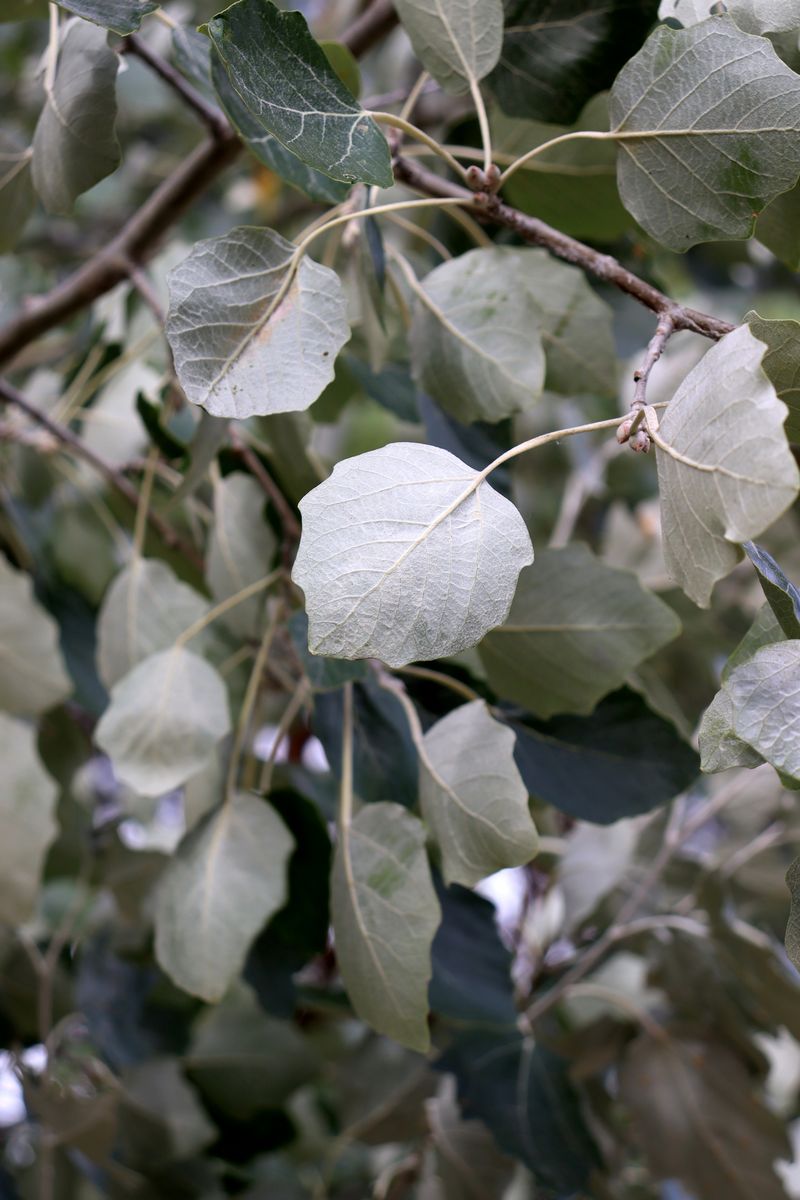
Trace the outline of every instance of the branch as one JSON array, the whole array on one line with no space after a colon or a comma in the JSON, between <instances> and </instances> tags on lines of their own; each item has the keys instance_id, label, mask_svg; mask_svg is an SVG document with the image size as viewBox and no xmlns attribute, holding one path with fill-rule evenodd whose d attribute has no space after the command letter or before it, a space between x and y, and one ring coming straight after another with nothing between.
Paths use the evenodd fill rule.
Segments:
<instances>
[{"instance_id":1,"label":"branch","mask_svg":"<svg viewBox=\"0 0 800 1200\"><path fill-rule=\"evenodd\" d=\"M340 40L350 51L357 58L367 52L373 45L384 37L399 22L392 0L374 0L343 34Z\"/></svg>"},{"instance_id":2,"label":"branch","mask_svg":"<svg viewBox=\"0 0 800 1200\"><path fill-rule=\"evenodd\" d=\"M91 466L122 496L137 510L140 498L138 490L128 479L99 456L68 428L59 424L29 401L16 388L0 378L0 401L13 405L41 427L48 431L60 444L67 447ZM152 509L148 509L147 516L148 523L166 545L180 552L199 569L203 568L202 558L191 544L186 542L164 518Z\"/></svg>"},{"instance_id":3,"label":"branch","mask_svg":"<svg viewBox=\"0 0 800 1200\"><path fill-rule=\"evenodd\" d=\"M195 112L209 129L213 137L221 141L229 140L233 135L232 127L221 109L209 101L187 81L183 75L160 55L151 49L149 45L137 34L131 34L119 45L120 52L132 54L140 59L180 96L187 106Z\"/></svg>"},{"instance_id":4,"label":"branch","mask_svg":"<svg viewBox=\"0 0 800 1200\"><path fill-rule=\"evenodd\" d=\"M544 247L557 257L578 266L591 275L620 289L660 316L669 316L672 330L688 330L716 340L733 330L734 326L728 322L677 303L658 289L624 267L618 260L564 234L535 217L520 212L494 196L472 195L472 212L483 219L513 231L527 243ZM458 185L442 178L411 160L398 156L393 160L396 180L423 194L434 197L469 198L471 193Z\"/></svg>"}]
</instances>

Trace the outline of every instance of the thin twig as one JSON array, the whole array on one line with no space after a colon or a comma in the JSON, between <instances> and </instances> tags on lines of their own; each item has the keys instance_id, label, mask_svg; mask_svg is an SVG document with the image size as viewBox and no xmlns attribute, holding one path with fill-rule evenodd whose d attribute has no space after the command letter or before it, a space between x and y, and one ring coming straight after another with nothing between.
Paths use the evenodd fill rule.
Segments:
<instances>
[{"instance_id":1,"label":"thin twig","mask_svg":"<svg viewBox=\"0 0 800 1200\"><path fill-rule=\"evenodd\" d=\"M635 389L631 409L642 408L647 404L646 391L648 381L652 370L661 357L668 341L675 329L675 321L672 311L667 311L660 314L655 333L648 345L642 364L634 373Z\"/></svg>"},{"instance_id":2,"label":"thin twig","mask_svg":"<svg viewBox=\"0 0 800 1200\"><path fill-rule=\"evenodd\" d=\"M206 100L204 96L192 86L180 72L155 51L138 34L131 34L124 39L119 48L121 52L131 54L137 57L159 76L169 87L177 93L190 109L194 111L208 128L215 139L225 141L234 134L230 123L220 108Z\"/></svg>"},{"instance_id":3,"label":"thin twig","mask_svg":"<svg viewBox=\"0 0 800 1200\"><path fill-rule=\"evenodd\" d=\"M286 540L295 543L299 542L302 530L300 522L291 505L273 479L256 453L241 437L236 430L231 430L230 438L232 448L240 457L276 509Z\"/></svg>"}]
</instances>

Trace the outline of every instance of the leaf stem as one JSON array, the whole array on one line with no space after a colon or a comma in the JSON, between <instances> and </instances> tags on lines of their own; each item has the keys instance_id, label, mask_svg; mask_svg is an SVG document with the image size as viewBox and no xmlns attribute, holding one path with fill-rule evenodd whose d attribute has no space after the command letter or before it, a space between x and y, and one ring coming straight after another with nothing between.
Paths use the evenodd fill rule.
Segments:
<instances>
[{"instance_id":1,"label":"leaf stem","mask_svg":"<svg viewBox=\"0 0 800 1200\"><path fill-rule=\"evenodd\" d=\"M49 8L49 36L46 57L45 71L43 85L48 99L52 100L53 91L57 70L59 43L59 10L57 4L50 1Z\"/></svg>"},{"instance_id":2,"label":"leaf stem","mask_svg":"<svg viewBox=\"0 0 800 1200\"><path fill-rule=\"evenodd\" d=\"M268 654L283 614L282 605L278 604L267 623L248 681L237 722L233 745L231 750L226 778L225 793L226 802L230 802L233 798L239 766L247 733L257 697Z\"/></svg>"},{"instance_id":3,"label":"leaf stem","mask_svg":"<svg viewBox=\"0 0 800 1200\"><path fill-rule=\"evenodd\" d=\"M132 555L134 559L140 558L143 552L146 530L159 454L157 447L151 446L147 456L136 513L133 538Z\"/></svg>"},{"instance_id":4,"label":"leaf stem","mask_svg":"<svg viewBox=\"0 0 800 1200\"><path fill-rule=\"evenodd\" d=\"M429 135L402 117L395 114L378 111L371 111L367 114L376 122L388 125L399 130L423 144L449 165L454 172L465 182L467 177L466 169L442 145Z\"/></svg>"},{"instance_id":5,"label":"leaf stem","mask_svg":"<svg viewBox=\"0 0 800 1200\"><path fill-rule=\"evenodd\" d=\"M547 150L561 144L579 139L600 140L617 140L617 135L609 131L588 131L574 131L560 135L533 148L510 164L502 174L499 181L499 188L505 186L510 178L530 161Z\"/></svg>"},{"instance_id":6,"label":"leaf stem","mask_svg":"<svg viewBox=\"0 0 800 1200\"><path fill-rule=\"evenodd\" d=\"M352 822L353 808L353 687L352 682L347 682L343 689L343 714L341 776L339 800L339 831L345 847L347 844L347 836Z\"/></svg>"},{"instance_id":7,"label":"leaf stem","mask_svg":"<svg viewBox=\"0 0 800 1200\"><path fill-rule=\"evenodd\" d=\"M431 77L428 71L423 70L420 74L405 100L400 113L400 120L409 121L418 102L425 88Z\"/></svg>"},{"instance_id":8,"label":"leaf stem","mask_svg":"<svg viewBox=\"0 0 800 1200\"><path fill-rule=\"evenodd\" d=\"M290 729L306 700L309 693L309 685L306 678L301 678L298 682L282 715L274 735L274 739L268 755L263 764L258 787L260 793L265 794L269 793L274 768L278 752Z\"/></svg>"},{"instance_id":9,"label":"leaf stem","mask_svg":"<svg viewBox=\"0 0 800 1200\"><path fill-rule=\"evenodd\" d=\"M351 221L391 213L432 207L451 208L470 206L473 198L466 196L464 198L456 197L430 198L395 202L362 209L340 215L314 228L303 236L296 249L293 261L294 267L314 240L338 225L345 224ZM288 273L288 277L292 278L293 266Z\"/></svg>"},{"instance_id":10,"label":"leaf stem","mask_svg":"<svg viewBox=\"0 0 800 1200\"><path fill-rule=\"evenodd\" d=\"M215 620L239 604L271 586L283 573L283 569L279 567L263 578L249 585L212 607L206 614L184 630L175 640L174 645L183 647L192 639L200 633Z\"/></svg>"},{"instance_id":11,"label":"leaf stem","mask_svg":"<svg viewBox=\"0 0 800 1200\"><path fill-rule=\"evenodd\" d=\"M474 77L470 75L470 89L479 124L483 153L483 168L487 176L493 162L491 129L485 104L479 83Z\"/></svg>"},{"instance_id":12,"label":"leaf stem","mask_svg":"<svg viewBox=\"0 0 800 1200\"><path fill-rule=\"evenodd\" d=\"M447 688L468 702L481 699L480 695L466 684L444 673L430 668L414 665L394 669L395 673L432 682Z\"/></svg>"}]
</instances>

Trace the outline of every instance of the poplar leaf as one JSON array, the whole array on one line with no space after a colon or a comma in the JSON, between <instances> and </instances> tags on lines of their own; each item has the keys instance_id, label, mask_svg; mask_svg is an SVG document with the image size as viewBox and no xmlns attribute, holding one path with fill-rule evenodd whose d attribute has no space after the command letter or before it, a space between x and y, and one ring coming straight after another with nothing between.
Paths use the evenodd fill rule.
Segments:
<instances>
[{"instance_id":1,"label":"poplar leaf","mask_svg":"<svg viewBox=\"0 0 800 1200\"><path fill-rule=\"evenodd\" d=\"M798 970L800 970L800 858L796 858L788 869L786 876L786 884L789 889L791 898L791 906L787 926L785 940L787 953L791 961Z\"/></svg>"},{"instance_id":2,"label":"poplar leaf","mask_svg":"<svg viewBox=\"0 0 800 1200\"><path fill-rule=\"evenodd\" d=\"M622 69L611 91L610 114L612 133L619 139L618 182L624 205L649 233L670 249L683 250L700 241L750 237L757 215L773 198L793 187L800 171L800 78L781 61L769 41L744 32L728 17L714 17L688 29L657 28L637 55Z\"/></svg>"},{"instance_id":3,"label":"poplar leaf","mask_svg":"<svg viewBox=\"0 0 800 1200\"><path fill-rule=\"evenodd\" d=\"M234 89L261 124L298 158L332 178L351 183L358 181L384 188L393 185L390 152L384 135L339 79L323 51L310 34L305 18L298 12L282 12L269 0L240 0L208 22L208 32L224 64Z\"/></svg>"},{"instance_id":4,"label":"poplar leaf","mask_svg":"<svg viewBox=\"0 0 800 1200\"><path fill-rule=\"evenodd\" d=\"M307 409L334 378L334 359L350 336L344 297L337 274L304 256L289 282L295 246L270 229L241 227L226 235L196 243L188 257L169 273L170 307L165 328L180 382L189 399L216 416L243 419L248 417Z\"/></svg>"},{"instance_id":5,"label":"poplar leaf","mask_svg":"<svg viewBox=\"0 0 800 1200\"><path fill-rule=\"evenodd\" d=\"M666 410L657 435L657 458L665 561L670 575L696 604L708 608L714 584L731 571L740 558L739 543L758 537L794 501L798 490L798 470L787 444L783 426L787 411L762 369L763 347L744 324L713 346L684 380Z\"/></svg>"},{"instance_id":6,"label":"poplar leaf","mask_svg":"<svg viewBox=\"0 0 800 1200\"><path fill-rule=\"evenodd\" d=\"M377 1031L423 1053L429 1048L427 989L431 974L431 944L441 916L425 851L425 831L420 821L399 805L381 801L361 809L348 828L340 830L331 883L332 915L338 962L346 988L357 1014Z\"/></svg>"},{"instance_id":7,"label":"poplar leaf","mask_svg":"<svg viewBox=\"0 0 800 1200\"><path fill-rule=\"evenodd\" d=\"M67 697L72 690L72 684L67 674L58 643L58 625L34 598L32 580L25 572L14 570L0 554L0 709L20 715L36 715L53 707Z\"/></svg>"},{"instance_id":8,"label":"poplar leaf","mask_svg":"<svg viewBox=\"0 0 800 1200\"><path fill-rule=\"evenodd\" d=\"M254 479L241 473L235 473L214 482L214 519L206 560L206 578L214 600L223 601L269 574L277 549L277 541L264 516L265 495ZM229 628L242 638L257 637L264 608L264 594L258 594L234 606L222 619Z\"/></svg>"},{"instance_id":9,"label":"poplar leaf","mask_svg":"<svg viewBox=\"0 0 800 1200\"><path fill-rule=\"evenodd\" d=\"M33 208L35 198L31 177L31 167L32 149L24 146L6 130L0 130L0 255L12 249L18 240Z\"/></svg>"},{"instance_id":10,"label":"poplar leaf","mask_svg":"<svg viewBox=\"0 0 800 1200\"><path fill-rule=\"evenodd\" d=\"M302 499L303 533L293 572L294 581L304 590L309 621L309 645L312 653L341 658L377 657L392 666L454 654L477 643L487 631L505 620L521 568L534 559L528 532L518 511L473 470L445 450L413 443L397 443L337 463L331 476Z\"/></svg>"},{"instance_id":11,"label":"poplar leaf","mask_svg":"<svg viewBox=\"0 0 800 1200\"><path fill-rule=\"evenodd\" d=\"M30 919L35 908L46 852L58 832L55 811L58 788L41 763L36 747L36 729L26 723L0 713L0 758L3 764L3 786L0 792L0 819L3 831L2 848L0 855L0 921L15 927Z\"/></svg>"},{"instance_id":12,"label":"poplar leaf","mask_svg":"<svg viewBox=\"0 0 800 1200\"><path fill-rule=\"evenodd\" d=\"M37 124L33 140L32 177L35 188L46 210L54 214L69 213L77 197L115 170L121 158L114 129L117 108L115 89L118 64L117 56L107 45L107 34L93 25L73 19L64 28L59 49L55 77Z\"/></svg>"},{"instance_id":13,"label":"poplar leaf","mask_svg":"<svg viewBox=\"0 0 800 1200\"><path fill-rule=\"evenodd\" d=\"M251 795L237 794L208 816L184 839L160 882L157 892L155 918L157 960L173 981L184 990L211 1003L220 999L242 969L251 942L269 918L283 906L287 898L286 872L295 841L271 804Z\"/></svg>"},{"instance_id":14,"label":"poplar leaf","mask_svg":"<svg viewBox=\"0 0 800 1200\"><path fill-rule=\"evenodd\" d=\"M123 36L136 31L139 27L144 16L155 11L159 7L158 0L58 0L60 6L75 14Z\"/></svg>"},{"instance_id":15,"label":"poplar leaf","mask_svg":"<svg viewBox=\"0 0 800 1200\"><path fill-rule=\"evenodd\" d=\"M795 0L725 0L725 10L740 28L749 33L760 34L800 29L800 14ZM718 0L662 0L659 10L660 20L677 19L685 28L706 20L714 13L718 11Z\"/></svg>"},{"instance_id":16,"label":"poplar leaf","mask_svg":"<svg viewBox=\"0 0 800 1200\"><path fill-rule=\"evenodd\" d=\"M493 690L503 698L520 704L539 717L549 717L559 713L589 714L604 695L621 685L636 666L678 635L681 623L669 607L642 587L634 573L610 567L595 558L586 546L578 544L540 552L534 566L523 572L507 620L484 639L479 651Z\"/></svg>"},{"instance_id":17,"label":"poplar leaf","mask_svg":"<svg viewBox=\"0 0 800 1200\"><path fill-rule=\"evenodd\" d=\"M778 398L785 403L789 411L785 424L786 437L793 442L800 442L800 322L791 319L771 320L762 318L754 311L749 311L744 318L754 336L768 347L760 365L775 389Z\"/></svg>"},{"instance_id":18,"label":"poplar leaf","mask_svg":"<svg viewBox=\"0 0 800 1200\"><path fill-rule=\"evenodd\" d=\"M119 780L141 795L157 796L183 784L207 765L217 744L231 730L227 696L222 679L214 668L199 656L178 644L142 660L112 687L110 704L94 732L97 745L109 756Z\"/></svg>"},{"instance_id":19,"label":"poplar leaf","mask_svg":"<svg viewBox=\"0 0 800 1200\"><path fill-rule=\"evenodd\" d=\"M442 856L442 868L445 881L471 886L499 869L527 864L538 851L538 836L529 811L528 793L514 760L515 733L490 715L484 700L477 700L457 708L434 724L425 735L420 760L420 802L425 820L433 832Z\"/></svg>"},{"instance_id":20,"label":"poplar leaf","mask_svg":"<svg viewBox=\"0 0 800 1200\"><path fill-rule=\"evenodd\" d=\"M504 14L502 0L458 0L448 3L437 0L396 0L395 6L418 58L446 92L457 95L469 91L471 83L476 83L487 75L497 63L502 46Z\"/></svg>"},{"instance_id":21,"label":"poplar leaf","mask_svg":"<svg viewBox=\"0 0 800 1200\"><path fill-rule=\"evenodd\" d=\"M727 679L724 688L730 699L733 732L742 741L783 775L800 781L800 640L788 640L760 648L748 662L736 668Z\"/></svg>"}]
</instances>

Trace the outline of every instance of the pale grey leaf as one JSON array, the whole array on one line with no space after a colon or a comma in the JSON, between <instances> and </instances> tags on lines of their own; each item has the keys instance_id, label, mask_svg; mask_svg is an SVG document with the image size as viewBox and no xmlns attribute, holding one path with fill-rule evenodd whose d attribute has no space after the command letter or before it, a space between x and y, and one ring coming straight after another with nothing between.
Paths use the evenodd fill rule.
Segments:
<instances>
[{"instance_id":1,"label":"pale grey leaf","mask_svg":"<svg viewBox=\"0 0 800 1200\"><path fill-rule=\"evenodd\" d=\"M292 577L305 593L311 652L331 657L352 658L378 657L392 666L451 655L476 644L493 627L506 618L521 568L534 559L527 527L515 507L492 489L482 476L445 450L415 443L397 443L338 463L330 477L302 499L303 533Z\"/></svg>"},{"instance_id":2,"label":"pale grey leaf","mask_svg":"<svg viewBox=\"0 0 800 1200\"><path fill-rule=\"evenodd\" d=\"M106 33L94 25L72 19L65 26L61 40L55 77L37 124L33 141L32 173L34 186L47 212L59 214L70 212L76 198L115 170L120 160L120 152L115 133L117 56L108 46Z\"/></svg>"},{"instance_id":3,"label":"pale grey leaf","mask_svg":"<svg viewBox=\"0 0 800 1200\"><path fill-rule=\"evenodd\" d=\"M725 0L725 10L741 29L752 34L763 34L769 32L784 32L800 29L800 11L796 0ZM719 0L662 0L659 11L660 19L676 18L685 28L704 21L719 11Z\"/></svg>"},{"instance_id":4,"label":"pale grey leaf","mask_svg":"<svg viewBox=\"0 0 800 1200\"><path fill-rule=\"evenodd\" d=\"M264 515L265 495L252 476L235 473L214 481L214 519L206 559L206 581L215 600L223 601L269 574L277 549L277 541ZM230 629L242 638L257 637L264 606L264 595L257 595L238 604L222 618Z\"/></svg>"},{"instance_id":5,"label":"pale grey leaf","mask_svg":"<svg viewBox=\"0 0 800 1200\"><path fill-rule=\"evenodd\" d=\"M764 758L734 733L734 714L732 697L728 687L724 684L704 713L698 733L698 745L701 757L701 770L706 773L715 773L734 768L753 768L763 764Z\"/></svg>"},{"instance_id":6,"label":"pale grey leaf","mask_svg":"<svg viewBox=\"0 0 800 1200\"><path fill-rule=\"evenodd\" d=\"M754 338L747 325L742 325L713 346L681 384L663 416L656 438L665 562L670 575L697 604L707 608L715 582L729 573L741 557L737 544L758 537L794 501L798 491L798 471L782 428L788 412L761 368L764 346Z\"/></svg>"},{"instance_id":7,"label":"pale grey leaf","mask_svg":"<svg viewBox=\"0 0 800 1200\"><path fill-rule=\"evenodd\" d=\"M429 72L446 91L455 95L469 91L470 85L484 78L496 65L502 48L504 16L502 0L396 0L395 6L417 56Z\"/></svg>"},{"instance_id":8,"label":"pale grey leaf","mask_svg":"<svg viewBox=\"0 0 800 1200\"><path fill-rule=\"evenodd\" d=\"M441 917L425 850L425 832L421 822L400 805L380 801L362 808L348 828L340 830L332 877L331 903L337 958L347 992L358 1015L379 1032L423 1053L429 1048L427 991L431 973L431 944Z\"/></svg>"},{"instance_id":9,"label":"pale grey leaf","mask_svg":"<svg viewBox=\"0 0 800 1200\"><path fill-rule=\"evenodd\" d=\"M484 700L462 705L434 724L425 734L420 754L420 802L424 819L430 827L439 846L445 881L471 886L499 869L527 864L538 851L538 836L529 811L528 793L514 761L515 733L490 715Z\"/></svg>"},{"instance_id":10,"label":"pale grey leaf","mask_svg":"<svg viewBox=\"0 0 800 1200\"><path fill-rule=\"evenodd\" d=\"M57 833L55 810L58 787L42 765L36 746L36 729L29 724L0 713L0 758L3 764L3 786L0 792L0 817L3 832L2 845L5 849L0 851L0 921L15 927L30 919L36 904L46 852Z\"/></svg>"},{"instance_id":11,"label":"pale grey leaf","mask_svg":"<svg viewBox=\"0 0 800 1200\"><path fill-rule=\"evenodd\" d=\"M21 143L7 131L0 130L0 255L12 249L16 244L32 211L35 199L31 176L31 166L32 150Z\"/></svg>"},{"instance_id":12,"label":"pale grey leaf","mask_svg":"<svg viewBox=\"0 0 800 1200\"><path fill-rule=\"evenodd\" d=\"M634 573L605 565L580 543L558 549L549 549L539 554L534 566L523 572L507 621L484 639L479 652L493 690L504 699L515 701L543 719L561 713L590 713L602 696L623 684L633 669L680 633L680 621L669 607L642 587Z\"/></svg>"},{"instance_id":13,"label":"pale grey leaf","mask_svg":"<svg viewBox=\"0 0 800 1200\"><path fill-rule=\"evenodd\" d=\"M757 214L775 197L793 187L800 173L800 78L781 61L769 41L744 32L728 17L716 17L680 31L660 25L618 75L611 93L610 113L612 133L619 138L618 181L623 202L644 228L669 249L684 250L699 241L749 237Z\"/></svg>"},{"instance_id":14,"label":"pale grey leaf","mask_svg":"<svg viewBox=\"0 0 800 1200\"><path fill-rule=\"evenodd\" d=\"M345 300L337 274L304 256L289 282L295 246L270 229L242 227L224 236L196 243L188 257L169 273L170 303L166 331L180 381L189 399L216 416L239 418L300 410L309 407L333 379L335 358L350 336Z\"/></svg>"},{"instance_id":15,"label":"pale grey leaf","mask_svg":"<svg viewBox=\"0 0 800 1200\"><path fill-rule=\"evenodd\" d=\"M112 687L110 704L94 732L97 745L109 755L119 780L144 796L160 795L184 783L207 765L217 744L231 730L226 689L217 671L207 662L181 645L175 645L141 661Z\"/></svg>"},{"instance_id":16,"label":"pale grey leaf","mask_svg":"<svg viewBox=\"0 0 800 1200\"><path fill-rule=\"evenodd\" d=\"M732 672L725 685L731 703L733 733L784 776L800 781L800 641L788 640L759 649L749 661Z\"/></svg>"},{"instance_id":17,"label":"pale grey leaf","mask_svg":"<svg viewBox=\"0 0 800 1200\"><path fill-rule=\"evenodd\" d=\"M219 1000L242 968L251 942L272 914L282 907L287 897L286 867L294 846L294 840L272 805L254 796L237 793L186 836L159 883L155 917L156 936L155 947L159 963L176 984L185 991L211 1002Z\"/></svg>"},{"instance_id":18,"label":"pale grey leaf","mask_svg":"<svg viewBox=\"0 0 800 1200\"><path fill-rule=\"evenodd\" d=\"M59 647L59 633L57 623L35 600L31 577L24 572L15 570L0 554L0 709L20 715L37 715L63 701L73 690Z\"/></svg>"},{"instance_id":19,"label":"pale grey leaf","mask_svg":"<svg viewBox=\"0 0 800 1200\"><path fill-rule=\"evenodd\" d=\"M159 7L158 0L58 0L60 6L77 15L122 35L128 35L138 29L144 16L155 11Z\"/></svg>"},{"instance_id":20,"label":"pale grey leaf","mask_svg":"<svg viewBox=\"0 0 800 1200\"><path fill-rule=\"evenodd\" d=\"M800 322L792 319L772 320L761 318L757 312L751 311L746 314L745 319L755 337L768 347L762 361L762 368L775 389L778 398L786 404L789 412L785 425L786 437L793 442L800 442Z\"/></svg>"},{"instance_id":21,"label":"pale grey leaf","mask_svg":"<svg viewBox=\"0 0 800 1200\"><path fill-rule=\"evenodd\" d=\"M179 635L209 611L208 602L190 586L179 581L166 563L136 556L125 569L118 574L106 592L97 622L97 668L102 681L109 689L143 659L172 645Z\"/></svg>"}]
</instances>

